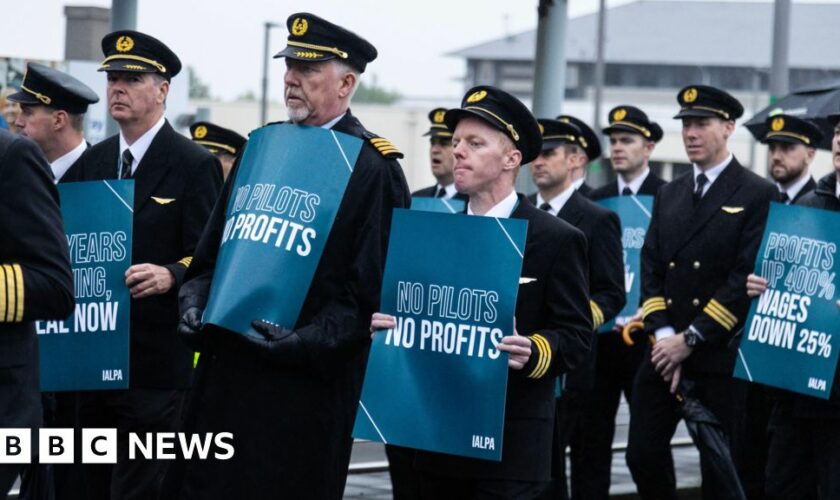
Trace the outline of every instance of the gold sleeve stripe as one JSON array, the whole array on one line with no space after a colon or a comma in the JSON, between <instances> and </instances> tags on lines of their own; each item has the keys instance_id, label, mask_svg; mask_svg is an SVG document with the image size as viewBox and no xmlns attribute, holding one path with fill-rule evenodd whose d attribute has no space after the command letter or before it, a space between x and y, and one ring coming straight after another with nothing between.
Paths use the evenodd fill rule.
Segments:
<instances>
[{"instance_id":1,"label":"gold sleeve stripe","mask_svg":"<svg viewBox=\"0 0 840 500\"><path fill-rule=\"evenodd\" d=\"M536 363L533 369L530 374L528 374L527 378L536 378L535 374L539 372L542 366L544 358L543 350L545 349L543 347L536 338L536 334L529 337L534 345L537 349L538 358Z\"/></svg>"},{"instance_id":2,"label":"gold sleeve stripe","mask_svg":"<svg viewBox=\"0 0 840 500\"><path fill-rule=\"evenodd\" d=\"M14 281L14 274L10 265L4 264L3 267L5 277L5 281L7 300L5 315L3 316L2 321L7 322L11 322L13 321L16 304L16 289Z\"/></svg>"},{"instance_id":3,"label":"gold sleeve stripe","mask_svg":"<svg viewBox=\"0 0 840 500\"><path fill-rule=\"evenodd\" d=\"M552 356L551 347L548 341L542 335L536 334L537 341L543 346L545 355L542 361L543 361L541 370L535 374L535 378L540 378L544 376L547 372L551 362Z\"/></svg>"},{"instance_id":4,"label":"gold sleeve stripe","mask_svg":"<svg viewBox=\"0 0 840 500\"><path fill-rule=\"evenodd\" d=\"M720 302L713 298L710 300L709 305L712 306L716 309L734 325L737 324L738 319L735 315L730 312L727 308L720 303Z\"/></svg>"},{"instance_id":5,"label":"gold sleeve stripe","mask_svg":"<svg viewBox=\"0 0 840 500\"><path fill-rule=\"evenodd\" d=\"M666 310L667 308L665 300L663 297L652 297L645 301L642 306L643 312L643 319L652 314L659 311Z\"/></svg>"},{"instance_id":6,"label":"gold sleeve stripe","mask_svg":"<svg viewBox=\"0 0 840 500\"><path fill-rule=\"evenodd\" d=\"M188 267L190 266L193 259L193 257L191 256L187 256L178 261L178 263L184 265L182 266Z\"/></svg>"},{"instance_id":7,"label":"gold sleeve stripe","mask_svg":"<svg viewBox=\"0 0 840 500\"><path fill-rule=\"evenodd\" d=\"M5 322L7 307L7 299L8 291L7 293L5 270L3 266L0 266L0 322Z\"/></svg>"},{"instance_id":8,"label":"gold sleeve stripe","mask_svg":"<svg viewBox=\"0 0 840 500\"><path fill-rule=\"evenodd\" d=\"M535 367L527 377L535 379L544 376L548 369L551 359L551 352L549 343L544 337L538 334L535 334L530 337L535 346L536 345L539 357Z\"/></svg>"},{"instance_id":9,"label":"gold sleeve stripe","mask_svg":"<svg viewBox=\"0 0 840 500\"><path fill-rule=\"evenodd\" d=\"M737 318L715 299L712 299L705 307L703 311L727 330L730 331L737 325Z\"/></svg>"},{"instance_id":10,"label":"gold sleeve stripe","mask_svg":"<svg viewBox=\"0 0 840 500\"><path fill-rule=\"evenodd\" d=\"M590 305L592 313L593 327L595 329L599 328L600 326L604 324L604 317L603 313L601 309L595 301L590 300Z\"/></svg>"},{"instance_id":11,"label":"gold sleeve stripe","mask_svg":"<svg viewBox=\"0 0 840 500\"><path fill-rule=\"evenodd\" d=\"M728 331L731 331L734 325L730 323L725 319L715 310L708 305L704 308L704 312Z\"/></svg>"},{"instance_id":12,"label":"gold sleeve stripe","mask_svg":"<svg viewBox=\"0 0 840 500\"><path fill-rule=\"evenodd\" d=\"M13 267L16 284L16 308L14 322L22 322L24 310L24 282L22 269L19 264L14 264Z\"/></svg>"},{"instance_id":13,"label":"gold sleeve stripe","mask_svg":"<svg viewBox=\"0 0 840 500\"><path fill-rule=\"evenodd\" d=\"M546 357L545 354L545 348L543 344L533 336L530 337L534 345L536 346L538 358L533 370L528 376L528 378L538 378L538 374L542 371L544 366Z\"/></svg>"}]
</instances>

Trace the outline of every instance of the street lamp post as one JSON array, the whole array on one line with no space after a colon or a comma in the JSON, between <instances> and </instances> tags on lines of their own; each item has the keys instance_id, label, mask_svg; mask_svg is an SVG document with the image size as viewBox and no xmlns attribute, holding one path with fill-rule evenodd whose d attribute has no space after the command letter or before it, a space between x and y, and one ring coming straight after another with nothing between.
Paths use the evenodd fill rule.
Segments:
<instances>
[{"instance_id":1,"label":"street lamp post","mask_svg":"<svg viewBox=\"0 0 840 500\"><path fill-rule=\"evenodd\" d=\"M282 25L274 22L267 21L264 25L264 39L263 62L262 85L260 115L260 121L259 126L263 126L267 122L268 102L268 87L269 81L268 72L269 58L270 32L271 28L283 26Z\"/></svg>"}]
</instances>

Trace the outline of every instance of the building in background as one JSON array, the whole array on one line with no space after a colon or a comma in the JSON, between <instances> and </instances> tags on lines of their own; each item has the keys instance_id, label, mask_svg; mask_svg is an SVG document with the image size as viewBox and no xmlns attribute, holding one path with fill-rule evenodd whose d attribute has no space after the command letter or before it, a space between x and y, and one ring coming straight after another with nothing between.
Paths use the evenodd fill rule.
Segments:
<instances>
[{"instance_id":1,"label":"building in background","mask_svg":"<svg viewBox=\"0 0 840 500\"><path fill-rule=\"evenodd\" d=\"M652 166L668 179L688 169L679 134L679 122L671 120L676 111L676 91L687 84L700 83L726 89L738 98L746 107L745 120L767 104L773 23L773 3L672 0L640 0L608 9L606 17L604 112L619 104L632 104L642 108L665 129L665 139L657 148ZM835 25L840 16L840 4L793 3L791 10L790 87L794 89L820 81L840 79L840 59L836 55ZM536 30L504 37L452 52L452 56L463 58L466 66L465 90L479 84L495 85L529 102L532 97ZM597 12L567 20L565 52L567 61L564 113L577 116L591 123L593 119L594 74L596 54ZM730 144L739 160L764 176L764 148L756 148L748 131L740 129ZM830 168L827 154L815 162L816 170L828 172ZM600 122L607 122L605 113Z\"/></svg>"}]
</instances>

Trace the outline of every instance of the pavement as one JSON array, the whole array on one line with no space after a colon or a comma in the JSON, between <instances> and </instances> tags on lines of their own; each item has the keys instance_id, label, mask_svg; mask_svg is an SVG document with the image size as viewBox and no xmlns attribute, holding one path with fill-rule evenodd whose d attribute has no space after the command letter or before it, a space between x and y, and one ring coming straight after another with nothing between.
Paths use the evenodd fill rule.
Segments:
<instances>
[{"instance_id":1,"label":"pavement","mask_svg":"<svg viewBox=\"0 0 840 500\"><path fill-rule=\"evenodd\" d=\"M344 499L369 499L384 500L392 498L390 479L387 471L363 473L353 471L354 467L370 464L382 467L387 463L383 444L374 442L357 441L354 445L351 461L351 472L348 476ZM685 493L697 490L700 484L699 454L693 445L672 448L674 459L678 488ZM624 460L624 450L614 452L613 457L610 496L632 498L636 490ZM616 420L616 430L614 445L626 446L629 415L626 402L622 400ZM689 435L681 422L675 435L675 440L688 440ZM681 494L681 498L688 498L686 494Z\"/></svg>"}]
</instances>

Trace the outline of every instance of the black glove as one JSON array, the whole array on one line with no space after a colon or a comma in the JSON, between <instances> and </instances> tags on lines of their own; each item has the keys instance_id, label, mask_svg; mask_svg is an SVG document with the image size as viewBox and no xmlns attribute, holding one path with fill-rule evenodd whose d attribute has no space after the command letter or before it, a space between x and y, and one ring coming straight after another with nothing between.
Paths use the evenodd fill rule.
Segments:
<instances>
[{"instance_id":1,"label":"black glove","mask_svg":"<svg viewBox=\"0 0 840 500\"><path fill-rule=\"evenodd\" d=\"M305 361L305 354L302 343L296 332L261 320L254 320L250 325L264 338L258 338L248 335L238 335L244 342L266 359L287 366L302 366Z\"/></svg>"},{"instance_id":2,"label":"black glove","mask_svg":"<svg viewBox=\"0 0 840 500\"><path fill-rule=\"evenodd\" d=\"M206 334L201 332L203 326L201 322L203 311L197 307L192 306L186 309L179 322L177 329L178 334L185 344L191 349L197 352L204 350L206 346Z\"/></svg>"}]
</instances>

